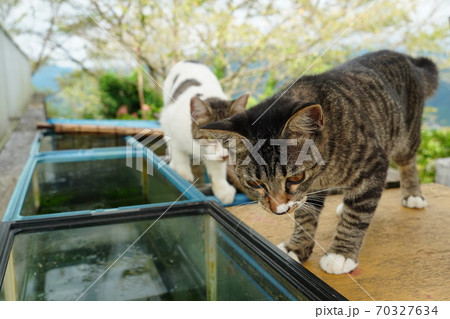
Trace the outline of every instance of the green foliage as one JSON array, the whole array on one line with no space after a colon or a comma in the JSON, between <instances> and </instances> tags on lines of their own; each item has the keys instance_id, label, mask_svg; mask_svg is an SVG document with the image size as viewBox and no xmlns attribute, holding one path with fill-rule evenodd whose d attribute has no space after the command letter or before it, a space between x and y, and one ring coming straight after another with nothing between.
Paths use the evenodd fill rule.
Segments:
<instances>
[{"instance_id":1,"label":"green foliage","mask_svg":"<svg viewBox=\"0 0 450 319\"><path fill-rule=\"evenodd\" d=\"M275 94L277 90L277 86L278 82L275 77L272 76L272 74L269 74L269 76L266 82L265 88L263 93L261 97L265 98L269 97Z\"/></svg>"},{"instance_id":2,"label":"green foliage","mask_svg":"<svg viewBox=\"0 0 450 319\"><path fill-rule=\"evenodd\" d=\"M49 117L62 118L83 118L98 119L103 118L102 107L103 109L100 99L100 92L96 78L82 71L76 71L58 78L58 82L61 89L56 95L51 95L47 102L47 114Z\"/></svg>"},{"instance_id":3,"label":"green foliage","mask_svg":"<svg viewBox=\"0 0 450 319\"><path fill-rule=\"evenodd\" d=\"M256 105L265 99L275 94L280 88L280 84L278 80L269 72L266 72L266 76L264 78L265 81L263 86L260 85L254 90L253 95L250 96L247 104L247 108L250 108Z\"/></svg>"},{"instance_id":4,"label":"green foliage","mask_svg":"<svg viewBox=\"0 0 450 319\"><path fill-rule=\"evenodd\" d=\"M225 77L227 65L225 60L219 56L216 56L213 61L213 72L215 75L219 80Z\"/></svg>"},{"instance_id":5,"label":"green foliage","mask_svg":"<svg viewBox=\"0 0 450 319\"><path fill-rule=\"evenodd\" d=\"M446 128L447 129L434 129L436 130L426 129L422 130L422 141L417 154L417 162L419 173L420 182L425 183L434 182L435 176L435 162L437 158L450 157L450 129Z\"/></svg>"},{"instance_id":6,"label":"green foliage","mask_svg":"<svg viewBox=\"0 0 450 319\"><path fill-rule=\"evenodd\" d=\"M291 82L303 73L307 74L320 72L362 52L384 48L406 51L410 54L432 56L438 63L441 69L450 66L448 27L448 20L441 17L447 8L448 0L407 0L387 1L351 0L295 0L273 1L241 0L226 1L215 0L158 1L146 0L90 0L83 4L82 11L74 1L48 0L1 0L6 5L0 6L0 16L3 27L13 35L38 44L29 47L27 54L32 58L37 56L36 67L64 58L87 70L92 61L101 61L103 65L113 65L119 60L124 61L124 51L132 55L140 63L148 67L148 71L154 79L161 83L173 65L183 59L193 59L201 57L202 62L212 67L228 95L232 95L244 88L253 89L266 80L258 75L270 71L272 76L281 83ZM103 32L99 32L97 22L101 20ZM82 59L78 59L77 51L85 53ZM254 63L266 61L255 68ZM252 81L248 88L249 77Z\"/></svg>"},{"instance_id":7,"label":"green foliage","mask_svg":"<svg viewBox=\"0 0 450 319\"><path fill-rule=\"evenodd\" d=\"M109 72L94 76L82 71L76 71L58 79L58 83L61 88L60 92L50 97L47 103L47 112L49 117L62 118L75 118L98 119L110 118L131 119L142 118L141 113L137 88L137 72L134 72L127 76L119 75L115 73ZM144 80L144 101L150 107L150 111L147 115L147 119L154 119L155 113L159 112L163 104L162 98L160 93L151 87ZM117 111L122 106L126 106L126 112L117 117Z\"/></svg>"},{"instance_id":8,"label":"green foliage","mask_svg":"<svg viewBox=\"0 0 450 319\"><path fill-rule=\"evenodd\" d=\"M246 108L247 108L247 109L252 107L256 105L261 101L259 100L258 100L252 95L251 95L248 100Z\"/></svg>"},{"instance_id":9,"label":"green foliage","mask_svg":"<svg viewBox=\"0 0 450 319\"><path fill-rule=\"evenodd\" d=\"M447 0L407 0L387 1L351 0L295 0L273 1L239 0L227 1L211 0L161 1L99 0L85 1L82 11L74 1L48 0L25 1L21 0L2 0L6 4L0 7L0 16L3 27L13 35L40 44L31 46L27 54L31 57L37 57L36 67L64 58L91 72L91 62L97 61L104 65L116 65L118 60L125 64L134 59L124 59L124 50L148 69L148 73L161 84L171 67L183 59L199 59L212 68L228 95L249 91L254 95L249 105L268 96L271 89L283 87L302 75L322 72L362 52L385 48L403 51L415 56L424 55L431 56L442 70L450 65L448 26L448 21L441 16L447 7ZM128 113L121 115L128 117L135 112L139 113L135 76L121 77L111 74L104 76L100 84L102 109L97 107L98 101L92 104L92 110L85 110L86 102L82 108L88 117L106 116L114 118L121 105L127 105ZM152 83L146 83L145 88L145 102L151 107L150 118L161 106L161 97L154 91L149 91L151 87L160 90ZM440 108L438 118L448 113ZM446 102L447 95L435 97ZM101 21L102 33L98 29L97 21ZM78 110L76 116L82 116Z\"/></svg>"},{"instance_id":10,"label":"green foliage","mask_svg":"<svg viewBox=\"0 0 450 319\"><path fill-rule=\"evenodd\" d=\"M119 107L126 106L128 111L127 114L121 115L121 118L136 118L136 116L128 115L135 113L140 115L141 112L137 87L137 72L133 72L130 76L122 76L112 72L108 72L101 75L98 80L98 83L100 91L100 98L103 105L103 113L106 118L115 118ZM147 85L148 86L144 86L144 100L146 104L150 106L150 117L154 118L155 113L159 112L163 104L162 98L160 93Z\"/></svg>"}]
</instances>

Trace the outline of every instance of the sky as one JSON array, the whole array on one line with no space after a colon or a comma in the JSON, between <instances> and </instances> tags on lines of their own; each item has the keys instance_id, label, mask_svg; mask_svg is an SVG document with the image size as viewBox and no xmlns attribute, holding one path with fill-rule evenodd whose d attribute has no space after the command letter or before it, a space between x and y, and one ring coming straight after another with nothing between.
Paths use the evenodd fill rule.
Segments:
<instances>
[{"instance_id":1,"label":"sky","mask_svg":"<svg viewBox=\"0 0 450 319\"><path fill-rule=\"evenodd\" d=\"M21 21L22 26L30 28L39 31L45 31L48 24L47 20L50 14L49 8L41 5L41 0L29 0L23 2L14 12L10 18L11 22L25 12L32 12L33 18ZM433 1L427 0L420 0L418 11L412 14L413 19L425 20L424 18L428 16L435 3L439 3L439 9L433 15L433 22L449 24L449 35L450 33L450 0L437 0ZM40 41L34 37L28 36L20 36L14 38L15 41L29 57L36 58L39 52L41 46ZM73 37L65 39L64 47L70 51L72 55L79 59L86 59L86 52L84 48L84 41L77 37ZM54 51L52 64L64 67L76 68L76 65L67 58L64 54L55 52ZM78 5L83 6L85 0L68 0L67 2L72 3L76 8ZM75 9L65 5L63 13L71 14ZM276 2L281 9L285 9L284 2ZM259 25L260 29L265 27L262 23L255 20L255 24ZM375 6L382 1L389 1L387 0L376 0ZM38 8L35 10L30 10L30 8ZM424 21L425 25L429 21Z\"/></svg>"}]
</instances>

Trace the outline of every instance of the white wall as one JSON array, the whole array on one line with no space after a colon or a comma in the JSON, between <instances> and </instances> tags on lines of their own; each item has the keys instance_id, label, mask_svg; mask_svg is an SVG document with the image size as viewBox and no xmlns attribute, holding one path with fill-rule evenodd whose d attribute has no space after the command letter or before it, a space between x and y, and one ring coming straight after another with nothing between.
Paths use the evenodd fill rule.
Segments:
<instances>
[{"instance_id":1,"label":"white wall","mask_svg":"<svg viewBox=\"0 0 450 319\"><path fill-rule=\"evenodd\" d=\"M29 60L25 55L12 40L3 28L0 25L0 141L10 129L11 124L13 120L20 118L29 103L32 92L31 75L31 68Z\"/></svg>"}]
</instances>

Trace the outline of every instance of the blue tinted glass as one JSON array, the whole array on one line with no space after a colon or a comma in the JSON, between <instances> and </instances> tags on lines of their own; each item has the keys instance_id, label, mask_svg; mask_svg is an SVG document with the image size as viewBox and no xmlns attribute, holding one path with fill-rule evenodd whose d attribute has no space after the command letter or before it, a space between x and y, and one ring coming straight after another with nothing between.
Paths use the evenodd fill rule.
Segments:
<instances>
[{"instance_id":1,"label":"blue tinted glass","mask_svg":"<svg viewBox=\"0 0 450 319\"><path fill-rule=\"evenodd\" d=\"M37 164L25 198L20 216L27 216L86 210L92 210L134 205L158 203L174 201L181 195L180 191L165 178L159 170L153 169L153 175L146 174L148 162L143 160L143 172L126 165L126 158L97 160L74 162L41 162Z\"/></svg>"},{"instance_id":2,"label":"blue tinted glass","mask_svg":"<svg viewBox=\"0 0 450 319\"><path fill-rule=\"evenodd\" d=\"M15 236L0 295L0 299L13 300L209 300L275 300L306 299L300 293L232 235L208 215L193 215L191 216L167 217L114 224L29 233L22 233Z\"/></svg>"}]
</instances>

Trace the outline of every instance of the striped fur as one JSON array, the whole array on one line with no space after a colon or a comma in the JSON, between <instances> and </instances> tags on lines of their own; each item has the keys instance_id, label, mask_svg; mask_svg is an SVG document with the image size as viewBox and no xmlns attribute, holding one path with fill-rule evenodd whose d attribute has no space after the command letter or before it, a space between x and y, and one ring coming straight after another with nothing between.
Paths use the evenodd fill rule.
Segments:
<instances>
[{"instance_id":1,"label":"striped fur","mask_svg":"<svg viewBox=\"0 0 450 319\"><path fill-rule=\"evenodd\" d=\"M313 239L325 195L324 189L338 187L344 189L344 204L332 245L327 252L343 256L342 260L351 260L351 266L341 272L347 272L357 265L359 251L384 187L389 161L393 161L399 166L404 199L411 196L422 197L415 164L415 154L420 143L420 126L425 99L437 89L438 71L433 62L426 58L415 59L393 51L380 51L361 56L322 74L301 77L286 92L282 91L243 113L228 119L207 125L203 127L217 137L225 139L233 138L237 140L237 163L235 168L236 174L249 195L254 197L267 209L275 212L270 202L275 198L281 201L299 203L307 197L306 203L297 205L294 213L297 224L289 242L285 244L286 250L295 252L301 262L308 259L314 245ZM288 165L280 165L280 147L266 143L258 150L267 165L258 165L254 159L247 165L240 165L249 153L241 141L246 138L254 145L259 139L292 138L297 140L297 146L288 146ZM319 165L314 161L307 161L297 166L295 160L302 144L308 139L313 140L326 165ZM305 177L293 190L287 187L288 178L301 174ZM258 189L250 185L248 181L256 181Z\"/></svg>"}]
</instances>

